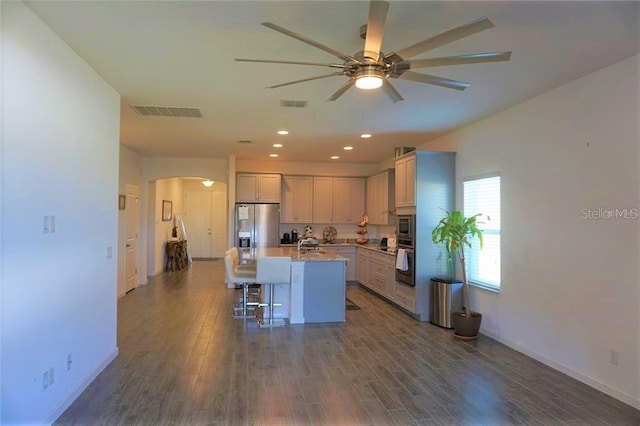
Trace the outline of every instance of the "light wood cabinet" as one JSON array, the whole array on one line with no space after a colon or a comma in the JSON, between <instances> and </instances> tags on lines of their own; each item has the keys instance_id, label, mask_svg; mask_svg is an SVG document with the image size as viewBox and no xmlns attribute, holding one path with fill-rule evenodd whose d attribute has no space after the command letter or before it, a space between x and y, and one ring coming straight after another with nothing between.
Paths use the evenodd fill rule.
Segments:
<instances>
[{"instance_id":1,"label":"light wood cabinet","mask_svg":"<svg viewBox=\"0 0 640 426\"><path fill-rule=\"evenodd\" d=\"M313 222L318 223L333 223L333 178L329 177L313 177Z\"/></svg>"},{"instance_id":2,"label":"light wood cabinet","mask_svg":"<svg viewBox=\"0 0 640 426\"><path fill-rule=\"evenodd\" d=\"M357 262L356 247L350 246L345 247L326 247L326 249L335 252L335 253L348 259L346 273L346 281L355 281L357 274Z\"/></svg>"},{"instance_id":3,"label":"light wood cabinet","mask_svg":"<svg viewBox=\"0 0 640 426\"><path fill-rule=\"evenodd\" d=\"M277 174L250 174L238 173L236 179L236 201L252 203L260 202L269 203L279 203L281 194L281 175Z\"/></svg>"},{"instance_id":4,"label":"light wood cabinet","mask_svg":"<svg viewBox=\"0 0 640 426\"><path fill-rule=\"evenodd\" d=\"M284 176L282 183L281 223L313 223L313 178L309 176Z\"/></svg>"},{"instance_id":5,"label":"light wood cabinet","mask_svg":"<svg viewBox=\"0 0 640 426\"><path fill-rule=\"evenodd\" d=\"M363 248L358 248L357 257L357 279L360 283L376 293L406 309L412 313L416 313L416 292L415 288L395 282L395 256L370 250Z\"/></svg>"},{"instance_id":6,"label":"light wood cabinet","mask_svg":"<svg viewBox=\"0 0 640 426\"><path fill-rule=\"evenodd\" d=\"M369 278L368 257L366 254L366 250L362 249L357 249L357 269L356 278L359 282L361 284L365 286L369 287Z\"/></svg>"},{"instance_id":7,"label":"light wood cabinet","mask_svg":"<svg viewBox=\"0 0 640 426\"><path fill-rule=\"evenodd\" d=\"M354 223L360 220L364 214L365 198L365 180L360 178L313 177L313 223Z\"/></svg>"},{"instance_id":8,"label":"light wood cabinet","mask_svg":"<svg viewBox=\"0 0 640 426\"><path fill-rule=\"evenodd\" d=\"M354 223L359 221L365 213L365 180L362 178L334 178L333 223Z\"/></svg>"},{"instance_id":9,"label":"light wood cabinet","mask_svg":"<svg viewBox=\"0 0 640 426\"><path fill-rule=\"evenodd\" d=\"M415 191L416 185L416 160L415 153L411 153L399 158L395 162L395 207L415 207L416 205Z\"/></svg>"},{"instance_id":10,"label":"light wood cabinet","mask_svg":"<svg viewBox=\"0 0 640 426\"><path fill-rule=\"evenodd\" d=\"M394 224L395 216L395 174L394 170L387 170L367 178L366 183L366 212L369 217L369 223L375 225L389 225Z\"/></svg>"}]
</instances>

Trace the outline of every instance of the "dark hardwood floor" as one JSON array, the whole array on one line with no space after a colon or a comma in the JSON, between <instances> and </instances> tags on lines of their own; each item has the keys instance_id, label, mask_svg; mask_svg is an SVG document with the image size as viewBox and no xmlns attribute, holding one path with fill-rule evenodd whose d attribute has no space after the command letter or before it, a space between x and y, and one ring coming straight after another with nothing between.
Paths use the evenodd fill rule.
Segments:
<instances>
[{"instance_id":1,"label":"dark hardwood floor","mask_svg":"<svg viewBox=\"0 0 640 426\"><path fill-rule=\"evenodd\" d=\"M348 286L348 297L362 309L346 311L347 321L342 324L300 325L277 329L258 329L253 321L231 319L234 291L223 284L224 265L222 261L196 261L187 271L162 274L118 300L118 342L120 354L55 423L61 425L171 424L216 425L559 425L640 425L640 412L569 377L483 336L473 343L454 340L449 331L415 320L358 286Z\"/></svg>"}]
</instances>

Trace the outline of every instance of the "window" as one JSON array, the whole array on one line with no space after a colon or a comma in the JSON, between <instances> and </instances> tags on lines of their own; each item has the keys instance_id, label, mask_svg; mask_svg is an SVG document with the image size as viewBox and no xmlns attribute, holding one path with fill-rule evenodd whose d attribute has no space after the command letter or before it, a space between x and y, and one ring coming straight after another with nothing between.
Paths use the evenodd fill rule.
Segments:
<instances>
[{"instance_id":1,"label":"window","mask_svg":"<svg viewBox=\"0 0 640 426\"><path fill-rule=\"evenodd\" d=\"M479 228L483 230L483 246L481 250L477 236L472 243L472 247L465 250L468 278L469 282L493 289L500 289L501 275L501 177L496 175L486 177L469 179L463 182L464 204L463 215L467 217L480 213L479 222L482 222Z\"/></svg>"}]
</instances>

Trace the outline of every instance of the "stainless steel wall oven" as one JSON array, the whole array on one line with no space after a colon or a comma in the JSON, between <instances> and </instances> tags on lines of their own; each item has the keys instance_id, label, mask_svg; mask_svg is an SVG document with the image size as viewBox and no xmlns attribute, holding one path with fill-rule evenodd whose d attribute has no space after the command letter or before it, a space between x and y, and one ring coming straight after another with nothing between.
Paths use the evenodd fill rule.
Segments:
<instances>
[{"instance_id":1,"label":"stainless steel wall oven","mask_svg":"<svg viewBox=\"0 0 640 426\"><path fill-rule=\"evenodd\" d=\"M402 284L410 286L415 288L415 252L413 248L403 247L407 257L407 270L403 270L396 267L396 274L395 272L396 281ZM401 252L399 249L397 255L397 257Z\"/></svg>"}]
</instances>

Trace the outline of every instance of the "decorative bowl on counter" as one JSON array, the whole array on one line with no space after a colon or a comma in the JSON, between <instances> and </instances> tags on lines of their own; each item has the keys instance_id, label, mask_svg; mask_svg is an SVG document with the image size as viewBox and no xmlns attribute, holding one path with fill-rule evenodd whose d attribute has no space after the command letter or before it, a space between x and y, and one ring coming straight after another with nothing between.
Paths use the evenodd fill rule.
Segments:
<instances>
[{"instance_id":1,"label":"decorative bowl on counter","mask_svg":"<svg viewBox=\"0 0 640 426\"><path fill-rule=\"evenodd\" d=\"M369 239L367 238L358 238L354 241L358 244L364 244L368 243Z\"/></svg>"},{"instance_id":2,"label":"decorative bowl on counter","mask_svg":"<svg viewBox=\"0 0 640 426\"><path fill-rule=\"evenodd\" d=\"M336 239L337 235L337 231L333 226L329 226L323 229L323 241L326 243L334 243Z\"/></svg>"}]
</instances>

